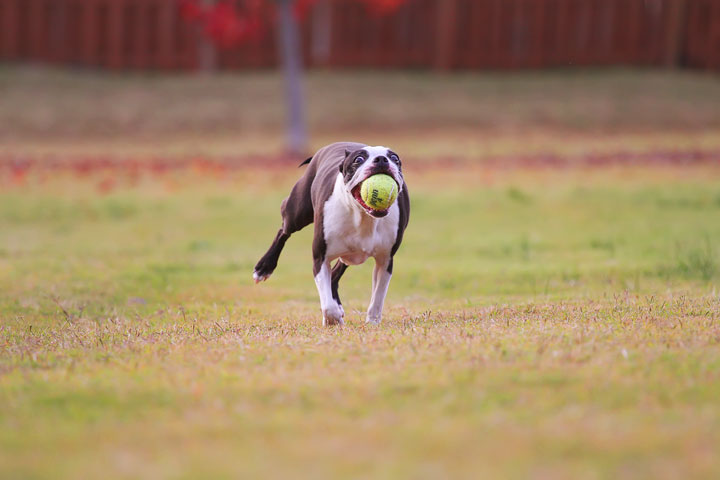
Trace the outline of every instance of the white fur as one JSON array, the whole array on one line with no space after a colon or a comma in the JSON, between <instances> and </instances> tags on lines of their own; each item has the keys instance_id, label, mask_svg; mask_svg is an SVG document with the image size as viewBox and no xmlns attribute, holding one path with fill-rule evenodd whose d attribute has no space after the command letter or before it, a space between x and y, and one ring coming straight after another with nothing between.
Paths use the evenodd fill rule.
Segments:
<instances>
[{"instance_id":1,"label":"white fur","mask_svg":"<svg viewBox=\"0 0 720 480\"><path fill-rule=\"evenodd\" d=\"M260 275L256 272L253 272L253 278L256 284L267 280L270 276L269 274L267 275Z\"/></svg>"},{"instance_id":2,"label":"white fur","mask_svg":"<svg viewBox=\"0 0 720 480\"><path fill-rule=\"evenodd\" d=\"M382 310L391 275L387 272L387 268L392 248L396 240L399 220L399 207L396 203L391 206L387 216L380 218L375 218L366 213L353 197L344 182L342 174L338 174L333 191L324 206L324 237L327 245L326 260L316 278L322 307L325 319L326 306L332 303L341 308L332 297L329 263L338 258L347 265L356 265L364 263L370 257L375 259L376 265L373 274L373 291L367 318L367 322L380 323Z\"/></svg>"},{"instance_id":3,"label":"white fur","mask_svg":"<svg viewBox=\"0 0 720 480\"><path fill-rule=\"evenodd\" d=\"M344 311L341 305L333 298L332 294L331 279L330 262L326 260L318 273L315 277L315 281L320 298L321 308L323 316L323 325L342 325L344 322Z\"/></svg>"},{"instance_id":4,"label":"white fur","mask_svg":"<svg viewBox=\"0 0 720 480\"><path fill-rule=\"evenodd\" d=\"M324 205L324 236L327 244L326 257L329 261L339 258L348 265L357 265L363 263L368 258L389 257L397 236L399 217L399 208L396 202L391 206L387 215L381 218L372 217L361 207L346 188L342 175L338 174L333 192Z\"/></svg>"},{"instance_id":5,"label":"white fur","mask_svg":"<svg viewBox=\"0 0 720 480\"><path fill-rule=\"evenodd\" d=\"M363 149L369 153L369 158L373 158L379 156L387 156L389 148L382 146L368 146Z\"/></svg>"},{"instance_id":6,"label":"white fur","mask_svg":"<svg viewBox=\"0 0 720 480\"><path fill-rule=\"evenodd\" d=\"M373 274L372 295L369 307L367 313L366 322L376 324L380 324L384 302L392 275L387 271L388 261L376 258L376 262Z\"/></svg>"}]
</instances>

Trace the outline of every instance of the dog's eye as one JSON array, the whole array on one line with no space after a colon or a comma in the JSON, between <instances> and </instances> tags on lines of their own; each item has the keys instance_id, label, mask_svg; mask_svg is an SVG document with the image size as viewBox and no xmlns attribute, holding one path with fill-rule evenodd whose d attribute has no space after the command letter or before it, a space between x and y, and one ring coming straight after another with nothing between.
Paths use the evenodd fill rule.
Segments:
<instances>
[{"instance_id":1,"label":"dog's eye","mask_svg":"<svg viewBox=\"0 0 720 480\"><path fill-rule=\"evenodd\" d=\"M361 156L359 156L355 158L354 162L355 164L359 164L363 162L364 160L365 159Z\"/></svg>"},{"instance_id":2,"label":"dog's eye","mask_svg":"<svg viewBox=\"0 0 720 480\"><path fill-rule=\"evenodd\" d=\"M391 154L390 157L391 160L395 163L399 165L400 165L400 161L399 157L395 154Z\"/></svg>"}]
</instances>

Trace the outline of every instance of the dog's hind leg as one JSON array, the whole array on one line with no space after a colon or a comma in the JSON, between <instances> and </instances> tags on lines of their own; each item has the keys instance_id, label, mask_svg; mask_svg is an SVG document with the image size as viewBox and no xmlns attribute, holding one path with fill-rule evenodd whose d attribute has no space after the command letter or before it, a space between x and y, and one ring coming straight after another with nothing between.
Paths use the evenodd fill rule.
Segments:
<instances>
[{"instance_id":1,"label":"dog's hind leg","mask_svg":"<svg viewBox=\"0 0 720 480\"><path fill-rule=\"evenodd\" d=\"M342 304L338 292L339 282L342 276L345 272L347 270L348 266L340 260L338 260L333 267L331 273L331 282L332 296L343 311Z\"/></svg>"},{"instance_id":2,"label":"dog's hind leg","mask_svg":"<svg viewBox=\"0 0 720 480\"><path fill-rule=\"evenodd\" d=\"M288 198L283 201L281 208L283 223L271 245L265 254L257 263L252 276L256 284L269 278L277 266L278 260L287 240L291 235L313 222L313 208L310 199L309 182L302 178L293 188Z\"/></svg>"},{"instance_id":3,"label":"dog's hind leg","mask_svg":"<svg viewBox=\"0 0 720 480\"><path fill-rule=\"evenodd\" d=\"M253 277L255 283L258 283L267 280L276 268L279 257L290 234L285 232L284 228L281 228L278 232L276 236L268 250L258 262L254 268Z\"/></svg>"}]
</instances>

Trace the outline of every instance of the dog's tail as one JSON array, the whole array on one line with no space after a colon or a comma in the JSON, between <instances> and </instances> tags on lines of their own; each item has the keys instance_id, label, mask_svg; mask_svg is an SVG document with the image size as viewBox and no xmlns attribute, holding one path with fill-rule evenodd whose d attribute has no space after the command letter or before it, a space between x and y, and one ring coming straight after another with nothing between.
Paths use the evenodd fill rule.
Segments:
<instances>
[{"instance_id":1,"label":"dog's tail","mask_svg":"<svg viewBox=\"0 0 720 480\"><path fill-rule=\"evenodd\" d=\"M313 157L310 157L308 158L300 164L299 164L298 168L304 165L306 165L310 163Z\"/></svg>"}]
</instances>

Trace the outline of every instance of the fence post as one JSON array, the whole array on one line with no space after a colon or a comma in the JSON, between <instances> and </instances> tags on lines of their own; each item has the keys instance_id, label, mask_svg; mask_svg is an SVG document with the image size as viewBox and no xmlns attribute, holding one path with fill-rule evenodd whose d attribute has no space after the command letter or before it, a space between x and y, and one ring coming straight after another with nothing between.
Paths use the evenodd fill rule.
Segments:
<instances>
[{"instance_id":1,"label":"fence post","mask_svg":"<svg viewBox=\"0 0 720 480\"><path fill-rule=\"evenodd\" d=\"M14 59L19 56L18 47L18 27L19 23L18 0L6 0L4 3L2 22L0 24L0 31L2 34L2 38L0 38L0 43L3 47L0 53L3 57L10 59Z\"/></svg>"},{"instance_id":2,"label":"fence post","mask_svg":"<svg viewBox=\"0 0 720 480\"><path fill-rule=\"evenodd\" d=\"M707 40L709 47L706 54L707 56L704 67L707 69L718 70L720 69L720 53L717 47L720 43L720 3L714 1L710 6L710 26Z\"/></svg>"},{"instance_id":3,"label":"fence post","mask_svg":"<svg viewBox=\"0 0 720 480\"><path fill-rule=\"evenodd\" d=\"M30 57L34 60L46 60L48 57L48 46L45 40L46 34L44 29L45 17L42 3L38 0L26 0L28 14L29 24L28 28L29 32L29 51Z\"/></svg>"},{"instance_id":4,"label":"fence post","mask_svg":"<svg viewBox=\"0 0 720 480\"><path fill-rule=\"evenodd\" d=\"M685 39L684 30L687 11L687 5L686 0L669 0L668 10L666 38L666 42L664 50L664 63L667 68L675 68L679 67L682 52L683 40Z\"/></svg>"},{"instance_id":5,"label":"fence post","mask_svg":"<svg viewBox=\"0 0 720 480\"><path fill-rule=\"evenodd\" d=\"M50 48L50 60L59 63L67 61L68 51L67 20L68 15L67 10L68 6L66 2L57 2L57 0L50 11L48 39Z\"/></svg>"},{"instance_id":6,"label":"fence post","mask_svg":"<svg viewBox=\"0 0 720 480\"><path fill-rule=\"evenodd\" d=\"M159 6L157 32L158 43L157 48L157 61L156 66L161 69L169 69L175 66L175 60L176 48L174 40L174 28L176 20L177 10L177 3L171 0L159 2Z\"/></svg>"},{"instance_id":7,"label":"fence post","mask_svg":"<svg viewBox=\"0 0 720 480\"><path fill-rule=\"evenodd\" d=\"M108 28L106 34L108 49L107 54L108 56L106 65L111 69L119 69L123 67L123 45L124 9L126 5L126 1L117 0L108 3Z\"/></svg>"},{"instance_id":8,"label":"fence post","mask_svg":"<svg viewBox=\"0 0 720 480\"><path fill-rule=\"evenodd\" d=\"M312 13L312 19L311 58L313 66L320 66L324 67L328 66L331 53L332 41L332 22L333 18L332 5L330 0L320 0L316 5Z\"/></svg>"},{"instance_id":9,"label":"fence post","mask_svg":"<svg viewBox=\"0 0 720 480\"><path fill-rule=\"evenodd\" d=\"M147 68L149 64L148 60L150 52L148 50L148 38L150 30L148 19L148 8L151 6L144 2L138 2L134 5L135 13L134 28L131 33L134 37L133 48L131 55L130 63L135 67L140 68Z\"/></svg>"},{"instance_id":10,"label":"fence post","mask_svg":"<svg viewBox=\"0 0 720 480\"><path fill-rule=\"evenodd\" d=\"M94 66L98 64L97 56L99 36L98 29L98 6L94 3L87 2L82 4L81 23L80 33L81 45L81 53L82 63L89 66Z\"/></svg>"},{"instance_id":11,"label":"fence post","mask_svg":"<svg viewBox=\"0 0 720 480\"><path fill-rule=\"evenodd\" d=\"M436 40L434 66L436 70L448 70L453 67L454 61L454 33L457 20L457 4L458 0L436 0L437 9Z\"/></svg>"}]
</instances>

